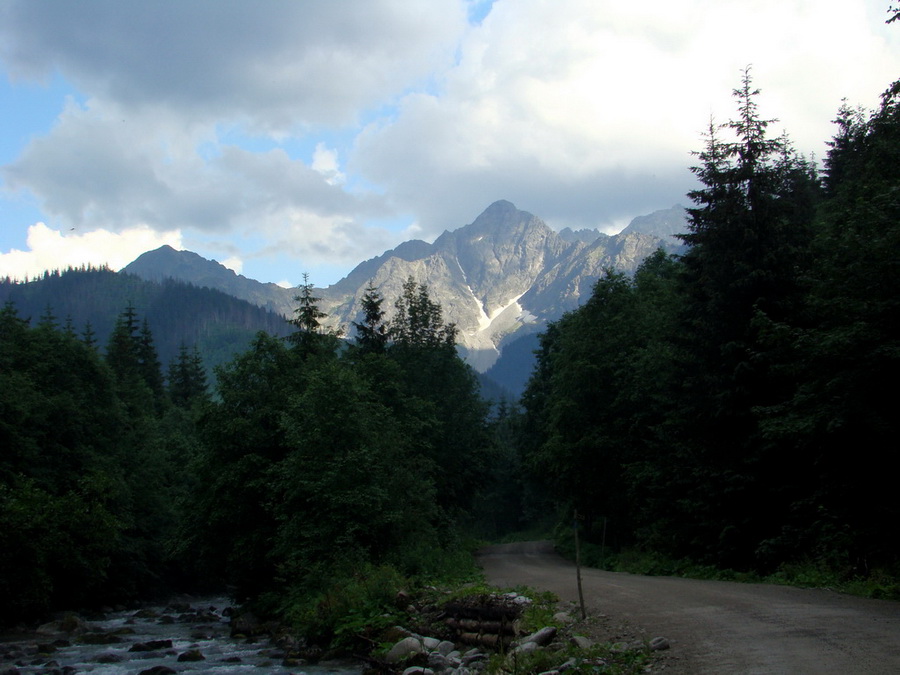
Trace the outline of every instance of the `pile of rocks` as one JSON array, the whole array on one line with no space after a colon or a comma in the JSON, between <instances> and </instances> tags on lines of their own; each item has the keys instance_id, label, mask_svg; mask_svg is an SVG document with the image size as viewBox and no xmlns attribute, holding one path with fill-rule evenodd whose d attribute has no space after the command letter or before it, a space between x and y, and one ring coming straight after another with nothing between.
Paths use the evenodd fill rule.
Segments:
<instances>
[{"instance_id":1,"label":"pile of rocks","mask_svg":"<svg viewBox=\"0 0 900 675\"><path fill-rule=\"evenodd\" d=\"M503 659L503 670L517 672L534 664L533 654L540 652L550 656L539 658L539 662L554 664L547 674L557 675L587 665L602 669L617 661L619 654L635 651L644 652L668 649L669 644L664 638L656 638L648 644L611 643L598 651L591 639L575 632L576 622L568 612L559 612L553 616L553 623L529 634L521 635L521 614L531 601L526 597L513 594L473 596L443 605L443 628L433 630L451 638L445 639L420 635L396 627L389 632L395 642L385 656L383 665L405 675L476 675L485 669L493 654Z\"/></svg>"},{"instance_id":2,"label":"pile of rocks","mask_svg":"<svg viewBox=\"0 0 900 675\"><path fill-rule=\"evenodd\" d=\"M440 673L447 675L467 675L480 672L486 665L489 655L477 648L471 648L464 652L460 651L454 643L446 640L409 634L394 645L385 656L385 662L392 666L404 663L409 665L402 671L404 675L433 675Z\"/></svg>"}]
</instances>

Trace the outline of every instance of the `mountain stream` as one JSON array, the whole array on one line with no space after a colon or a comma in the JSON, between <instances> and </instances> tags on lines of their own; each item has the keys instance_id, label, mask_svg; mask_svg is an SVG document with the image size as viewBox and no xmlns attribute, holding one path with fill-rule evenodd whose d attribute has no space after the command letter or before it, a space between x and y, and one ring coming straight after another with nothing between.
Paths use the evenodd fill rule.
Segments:
<instances>
[{"instance_id":1,"label":"mountain stream","mask_svg":"<svg viewBox=\"0 0 900 675\"><path fill-rule=\"evenodd\" d=\"M284 652L265 639L231 639L226 598L208 598L190 605L174 605L108 613L98 620L86 621L71 618L46 624L33 633L1 636L0 641L0 675L76 675L82 673L97 675L164 675L168 673L195 673L281 675L305 673L309 675L359 675L362 671L361 665L350 662L324 662L314 665L286 660Z\"/></svg>"}]
</instances>

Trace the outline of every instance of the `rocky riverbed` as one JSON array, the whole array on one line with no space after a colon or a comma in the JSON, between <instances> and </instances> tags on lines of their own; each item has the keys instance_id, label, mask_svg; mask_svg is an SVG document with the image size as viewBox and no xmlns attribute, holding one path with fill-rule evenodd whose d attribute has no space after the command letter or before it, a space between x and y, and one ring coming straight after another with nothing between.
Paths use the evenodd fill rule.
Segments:
<instances>
[{"instance_id":1,"label":"rocky riverbed","mask_svg":"<svg viewBox=\"0 0 900 675\"><path fill-rule=\"evenodd\" d=\"M205 600L125 611L116 611L89 618L69 614L41 626L37 630L5 635L0 643L0 675L76 675L83 672L98 675L164 675L174 673L252 673L256 675L286 675L290 673L360 675L363 667L351 662L334 662L306 663L289 648L264 638L237 635L233 636L227 600L223 598L210 598Z\"/></svg>"}]
</instances>

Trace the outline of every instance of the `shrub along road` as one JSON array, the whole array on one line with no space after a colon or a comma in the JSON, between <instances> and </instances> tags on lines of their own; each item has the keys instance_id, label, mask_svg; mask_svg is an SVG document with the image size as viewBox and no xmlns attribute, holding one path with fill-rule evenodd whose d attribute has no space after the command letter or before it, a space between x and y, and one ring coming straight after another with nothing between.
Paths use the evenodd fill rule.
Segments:
<instances>
[{"instance_id":1,"label":"shrub along road","mask_svg":"<svg viewBox=\"0 0 900 675\"><path fill-rule=\"evenodd\" d=\"M672 649L665 655L665 672L671 673L860 674L900 673L900 602L862 599L825 590L664 577L650 577L583 568L582 581L588 615L603 616L608 628L613 621L622 623L647 640L660 635L669 639ZM479 561L490 584L505 587L524 585L555 593L561 600L578 602L575 565L557 555L549 542L525 542L487 547L480 552Z\"/></svg>"}]
</instances>

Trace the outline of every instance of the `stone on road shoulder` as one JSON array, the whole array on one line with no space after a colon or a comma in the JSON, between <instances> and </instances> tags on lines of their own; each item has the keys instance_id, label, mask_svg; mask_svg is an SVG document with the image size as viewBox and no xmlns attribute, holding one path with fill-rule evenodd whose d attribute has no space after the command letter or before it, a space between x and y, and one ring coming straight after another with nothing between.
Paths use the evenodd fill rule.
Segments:
<instances>
[{"instance_id":1,"label":"stone on road shoulder","mask_svg":"<svg viewBox=\"0 0 900 675\"><path fill-rule=\"evenodd\" d=\"M858 674L862 675L900 674L900 602L857 598L825 590L664 577L650 577L582 568L582 580L587 611L609 630L610 638L598 634L597 639L613 639L624 630L639 634L647 642L658 635L667 638L672 648L666 652L664 667L666 673L746 673L798 675ZM524 585L555 593L562 601L577 602L575 566L555 553L550 542L525 542L487 547L478 556L489 583L500 586Z\"/></svg>"}]
</instances>

